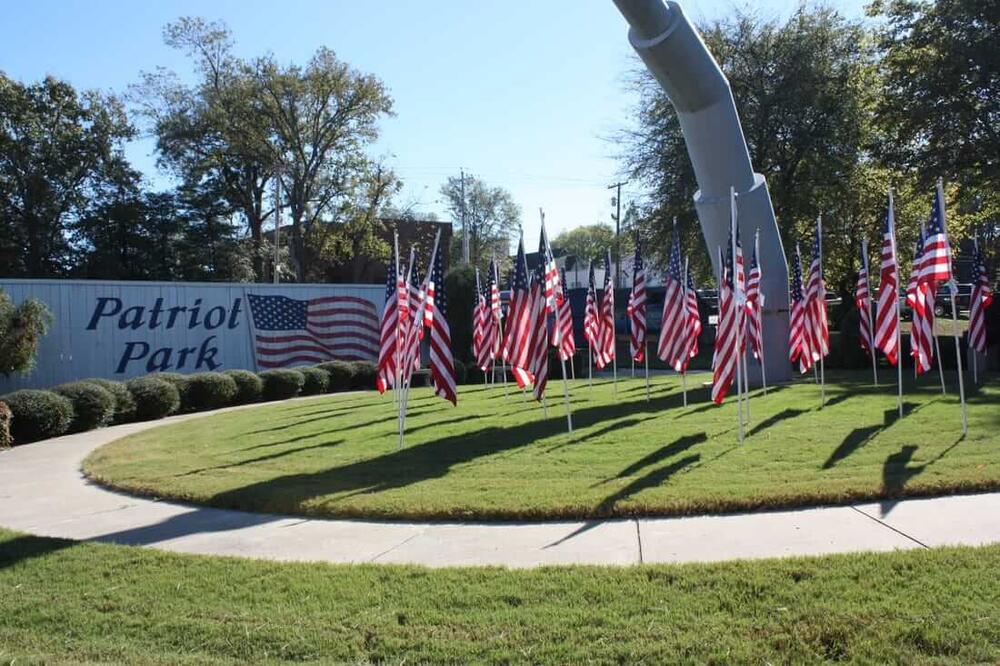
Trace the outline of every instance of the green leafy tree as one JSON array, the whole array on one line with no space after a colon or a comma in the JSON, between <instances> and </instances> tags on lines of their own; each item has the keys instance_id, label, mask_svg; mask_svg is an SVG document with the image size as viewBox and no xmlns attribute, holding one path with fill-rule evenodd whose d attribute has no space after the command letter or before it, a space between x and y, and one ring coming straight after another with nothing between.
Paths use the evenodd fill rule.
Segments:
<instances>
[{"instance_id":1,"label":"green leafy tree","mask_svg":"<svg viewBox=\"0 0 1000 666\"><path fill-rule=\"evenodd\" d=\"M511 239L515 238L521 223L521 211L508 190L498 186L491 186L475 176L466 176L464 180L464 216L465 224L463 228L463 190L461 177L449 177L441 189L445 204L452 219L454 228L458 229L452 241L452 261L456 264L462 261L464 235L468 233L470 262L485 272L493 255L506 259L509 253Z\"/></svg>"},{"instance_id":2,"label":"green leafy tree","mask_svg":"<svg viewBox=\"0 0 1000 666\"><path fill-rule=\"evenodd\" d=\"M22 84L0 73L0 268L0 273L11 276L42 277L66 275L76 262L69 231L71 225L82 213L94 189L108 178L108 170L116 170L124 161L122 153L123 142L135 135L117 98L95 91L77 92L74 86L50 76L38 83Z\"/></svg>"},{"instance_id":3,"label":"green leafy tree","mask_svg":"<svg viewBox=\"0 0 1000 666\"><path fill-rule=\"evenodd\" d=\"M733 18L701 26L704 40L729 79L755 168L766 175L779 225L787 246L814 222L820 211L829 216L861 214L859 196L852 188L867 162L875 131L870 120L880 90L875 52L869 34L860 22L848 21L829 8L801 8L785 22L766 20L741 10ZM697 186L677 117L663 91L643 69L632 80L640 95L636 128L625 133L625 164L633 180L644 183L650 192L639 220L642 234L662 262L676 217L685 252L690 252L696 273L702 280L710 277L709 263L692 202ZM874 219L877 211L864 211Z\"/></svg>"},{"instance_id":4,"label":"green leafy tree","mask_svg":"<svg viewBox=\"0 0 1000 666\"><path fill-rule=\"evenodd\" d=\"M591 261L598 262L604 259L606 250L614 246L614 229L608 224L598 223L590 225L581 226L562 232L551 241L554 250L560 250L574 257L585 265Z\"/></svg>"},{"instance_id":5,"label":"green leafy tree","mask_svg":"<svg viewBox=\"0 0 1000 666\"><path fill-rule=\"evenodd\" d=\"M47 332L52 322L52 313L45 304L35 299L26 299L19 305L15 305L7 294L0 288L0 374L7 376L14 373L27 373L34 367L40 340Z\"/></svg>"}]
</instances>

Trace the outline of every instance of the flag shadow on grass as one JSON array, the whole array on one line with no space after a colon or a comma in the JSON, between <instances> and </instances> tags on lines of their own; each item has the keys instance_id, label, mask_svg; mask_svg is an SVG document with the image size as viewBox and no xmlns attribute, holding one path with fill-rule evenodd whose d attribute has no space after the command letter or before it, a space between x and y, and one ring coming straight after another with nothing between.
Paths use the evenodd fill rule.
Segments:
<instances>
[{"instance_id":1,"label":"flag shadow on grass","mask_svg":"<svg viewBox=\"0 0 1000 666\"><path fill-rule=\"evenodd\" d=\"M541 439L565 433L565 422L560 414L504 428L492 426L430 441L318 472L285 475L216 494L208 501L212 506L260 511L299 512L304 503L318 497L332 496L327 501L334 507L338 501L357 495L383 492L446 476L453 467L481 458L527 446ZM574 414L574 423L581 429L614 419L621 419L644 413L658 413L681 404L681 395L670 395L655 398L648 402L644 399L579 409Z\"/></svg>"},{"instance_id":2,"label":"flag shadow on grass","mask_svg":"<svg viewBox=\"0 0 1000 666\"><path fill-rule=\"evenodd\" d=\"M825 470L833 467L839 462L852 454L872 440L876 436L899 420L898 407L883 411L883 424L863 427L853 429L830 455L821 468ZM917 404L904 402L903 407L904 415L913 414L928 403Z\"/></svg>"}]
</instances>

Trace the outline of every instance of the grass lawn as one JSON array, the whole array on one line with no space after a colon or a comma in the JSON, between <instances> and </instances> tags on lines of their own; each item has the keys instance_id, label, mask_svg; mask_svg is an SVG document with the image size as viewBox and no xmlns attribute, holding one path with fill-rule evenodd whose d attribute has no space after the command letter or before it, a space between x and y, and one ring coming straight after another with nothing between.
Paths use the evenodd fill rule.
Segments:
<instances>
[{"instance_id":1,"label":"grass lawn","mask_svg":"<svg viewBox=\"0 0 1000 666\"><path fill-rule=\"evenodd\" d=\"M540 662L581 663L814 663L833 660L866 663L997 663L1000 656L1000 546L700 565L613 568L565 567L522 571L275 563L171 554L123 546L85 544L21 535L0 529L0 663L68 662L187 663L308 662L399 663Z\"/></svg>"},{"instance_id":2,"label":"grass lawn","mask_svg":"<svg viewBox=\"0 0 1000 666\"><path fill-rule=\"evenodd\" d=\"M680 387L675 376L654 377L652 402L646 402L641 380L622 380L615 398L610 381L572 386L575 432L567 435L559 381L550 383L548 420L539 407L513 394L505 400L501 388L462 387L458 409L422 390L413 390L405 449L397 450L396 419L391 397L365 393L261 406L156 428L112 443L93 453L84 467L98 481L138 493L253 510L336 516L502 519L674 514L745 509L1000 488L1000 382L969 392L969 437L960 441L960 414L954 390L942 397L932 376L905 390L907 414L897 421L893 386L874 389L858 375L833 375L827 389L827 406L819 411L819 388L809 380L753 394L750 435L741 449L736 442L734 402L718 407L709 402L704 387L690 392L690 406L682 408Z\"/></svg>"}]
</instances>

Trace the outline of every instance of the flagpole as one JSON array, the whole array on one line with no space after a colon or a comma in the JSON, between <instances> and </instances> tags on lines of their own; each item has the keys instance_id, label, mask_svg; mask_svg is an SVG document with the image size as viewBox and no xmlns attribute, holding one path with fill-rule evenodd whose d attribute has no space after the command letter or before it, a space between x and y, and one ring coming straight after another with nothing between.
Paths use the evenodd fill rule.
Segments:
<instances>
[{"instance_id":1,"label":"flagpole","mask_svg":"<svg viewBox=\"0 0 1000 666\"><path fill-rule=\"evenodd\" d=\"M819 269L819 279L823 282L823 260L822 237L822 217L820 213L817 218L817 233L818 247ZM821 408L825 406L825 355L821 348L821 355L819 361L819 369L821 392ZM825 285L824 283L821 295L823 299L822 308L816 308L825 316L826 309L825 292ZM823 327L827 327L827 322L823 322Z\"/></svg>"},{"instance_id":2,"label":"flagpole","mask_svg":"<svg viewBox=\"0 0 1000 666\"><path fill-rule=\"evenodd\" d=\"M730 190L731 216L731 239L730 248L733 265L733 282L734 288L733 303L736 308L734 322L737 348L735 352L737 366L736 371L738 406L738 442L742 446L744 437L743 423L742 378L742 368L741 353L739 347L740 340L739 329L740 285L736 275L737 271L736 260L736 197L735 188L731 185ZM724 275L724 268L720 266L720 275ZM721 296L721 284L720 286L720 298Z\"/></svg>"},{"instance_id":3,"label":"flagpole","mask_svg":"<svg viewBox=\"0 0 1000 666\"><path fill-rule=\"evenodd\" d=\"M963 431L963 435L968 434L968 424L963 375L963 370L957 321L957 288L954 275L952 271L952 264L951 247L949 242L948 248L949 276L950 274L949 286L953 324L953 337L955 346L958 375ZM937 179L937 196L941 208L939 212L941 220L942 230L947 241L947 232L943 183L942 178ZM941 365L939 357L939 366Z\"/></svg>"},{"instance_id":4,"label":"flagpole","mask_svg":"<svg viewBox=\"0 0 1000 666\"><path fill-rule=\"evenodd\" d=\"M588 340L588 377L589 387L592 388L593 384L592 370L593 368L593 348L592 343Z\"/></svg>"},{"instance_id":5,"label":"flagpole","mask_svg":"<svg viewBox=\"0 0 1000 666\"><path fill-rule=\"evenodd\" d=\"M394 228L393 237L395 257L394 276L394 287L396 290L396 305L397 311L396 318L395 347L393 353L394 364L396 367L396 375L393 387L393 397L394 403L398 412L399 400L400 367L401 365L399 356L400 342L400 325L401 323L399 315L399 289L398 285L399 277L398 232L398 230Z\"/></svg>"},{"instance_id":6,"label":"flagpole","mask_svg":"<svg viewBox=\"0 0 1000 666\"><path fill-rule=\"evenodd\" d=\"M971 356L973 376L973 382L974 386L978 386L977 357L978 352L972 345L971 335L968 328L966 333L968 354ZM979 257L978 236L977 232L974 236L974 244L975 256ZM978 273L979 269L978 266L974 269L977 271L976 279L978 282ZM971 295L975 295L975 287L974 287ZM953 310L955 309L955 305L953 302Z\"/></svg>"},{"instance_id":7,"label":"flagpole","mask_svg":"<svg viewBox=\"0 0 1000 666\"><path fill-rule=\"evenodd\" d=\"M502 304L500 304L500 310L497 314L498 331L499 337L498 352L501 358L501 373L505 400L509 397L508 388L506 380L506 361L503 355L503 329ZM494 254L493 258L494 276L494 283L499 293L499 279L498 268Z\"/></svg>"},{"instance_id":8,"label":"flagpole","mask_svg":"<svg viewBox=\"0 0 1000 666\"><path fill-rule=\"evenodd\" d=\"M404 442L405 428L404 420L405 408L404 403L408 398L408 389L409 379L407 379L404 386L403 371L405 365L409 364L412 372L412 360L408 358L408 354L404 353L398 360L397 367L397 372L400 394L398 404L398 439L397 450L401 450ZM405 286L407 294L407 317L412 316L409 300L409 294L410 284L415 256L415 250L411 245L410 257L405 280ZM414 323L410 321L410 327Z\"/></svg>"},{"instance_id":9,"label":"flagpole","mask_svg":"<svg viewBox=\"0 0 1000 666\"><path fill-rule=\"evenodd\" d=\"M644 339L643 344L644 367L645 371L645 378L646 398L648 403L650 400L650 390L649 367L648 355L649 350L648 345L648 341Z\"/></svg>"},{"instance_id":10,"label":"flagpole","mask_svg":"<svg viewBox=\"0 0 1000 666\"><path fill-rule=\"evenodd\" d=\"M899 288L901 284L901 277L897 252L895 231L894 206L891 184L888 188L888 215L891 248L895 265L896 284L894 288L893 300L895 311L897 338L897 363L897 392L898 414L901 419L903 415L902 388L902 349L901 344L902 338L899 296ZM881 257L880 259L880 277L881 275ZM880 283L880 291L882 286Z\"/></svg>"},{"instance_id":11,"label":"flagpole","mask_svg":"<svg viewBox=\"0 0 1000 666\"><path fill-rule=\"evenodd\" d=\"M759 363L761 372L763 395L767 396L767 387L765 365L764 355L763 330L759 331L760 338ZM758 288L758 296L759 312L755 310L755 320L759 314L761 320L761 329L762 327L762 314L764 303L764 296L761 290ZM754 252L759 267L760 263L759 240L759 226L755 232L754 245L755 243Z\"/></svg>"},{"instance_id":12,"label":"flagpole","mask_svg":"<svg viewBox=\"0 0 1000 666\"><path fill-rule=\"evenodd\" d=\"M867 319L869 335L869 351L872 362L874 385L878 387L877 365L875 339L877 331L876 332L872 314L872 296L869 259L869 249L867 239L862 239L863 268L865 272L866 280L866 288L868 295L868 301L864 315Z\"/></svg>"},{"instance_id":13,"label":"flagpole","mask_svg":"<svg viewBox=\"0 0 1000 666\"><path fill-rule=\"evenodd\" d=\"M946 395L946 387L943 372L943 366L938 338L932 328L931 334L934 340L935 351L937 359L937 364L939 371L939 375L942 395Z\"/></svg>"},{"instance_id":14,"label":"flagpole","mask_svg":"<svg viewBox=\"0 0 1000 666\"><path fill-rule=\"evenodd\" d=\"M564 400L566 412L568 432L573 432L572 414L568 386L566 363L561 350L561 333L558 321L558 307L554 307L556 318L555 324L553 328L555 335L555 346L561 362L562 380L564 391ZM541 223L541 230L545 245L545 256L539 258L543 263L543 268L547 282L548 266L548 260L552 253L544 226L545 216L543 209L539 208ZM561 292L564 290L560 280L556 280L556 285ZM552 296L554 306L559 298L554 292ZM547 299L543 305L543 309L549 308ZM544 281L542 287L544 297L545 286ZM545 363L548 363L547 349ZM564 292L563 294L564 299L568 297ZM560 273L556 268L557 277ZM545 403L543 393L543 408ZM544 409L547 417L547 408Z\"/></svg>"},{"instance_id":15,"label":"flagpole","mask_svg":"<svg viewBox=\"0 0 1000 666\"><path fill-rule=\"evenodd\" d=\"M685 256L684 275L684 304L686 310L687 304L687 290L689 282L689 257ZM681 373L683 400L683 406L687 407L686 364L685 362L684 369ZM685 322L687 321L686 314L685 316Z\"/></svg>"}]
</instances>

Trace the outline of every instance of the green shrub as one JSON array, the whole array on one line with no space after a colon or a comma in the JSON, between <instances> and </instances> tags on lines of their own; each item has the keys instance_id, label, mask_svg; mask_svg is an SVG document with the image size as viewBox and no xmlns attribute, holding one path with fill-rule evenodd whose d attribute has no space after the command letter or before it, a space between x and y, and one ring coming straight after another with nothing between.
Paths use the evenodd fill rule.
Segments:
<instances>
[{"instance_id":1,"label":"green shrub","mask_svg":"<svg viewBox=\"0 0 1000 666\"><path fill-rule=\"evenodd\" d=\"M13 440L10 429L11 425L12 415L9 407L4 403L0 401L0 449L8 448L13 445Z\"/></svg>"},{"instance_id":2,"label":"green shrub","mask_svg":"<svg viewBox=\"0 0 1000 666\"><path fill-rule=\"evenodd\" d=\"M136 419L141 420L152 420L162 418L177 411L181 404L179 391L175 385L169 382L152 375L129 380L126 385L136 402Z\"/></svg>"},{"instance_id":3,"label":"green shrub","mask_svg":"<svg viewBox=\"0 0 1000 666\"><path fill-rule=\"evenodd\" d=\"M185 393L187 408L196 411L216 409L233 404L238 391L237 385L234 379L226 374L215 372L203 372L189 375Z\"/></svg>"},{"instance_id":4,"label":"green shrub","mask_svg":"<svg viewBox=\"0 0 1000 666\"><path fill-rule=\"evenodd\" d=\"M118 424L132 422L135 418L135 413L136 407L134 399L124 382L117 381L100 378L91 378L82 381L100 386L112 394L115 400L115 411L112 423Z\"/></svg>"},{"instance_id":5,"label":"green shrub","mask_svg":"<svg viewBox=\"0 0 1000 666\"><path fill-rule=\"evenodd\" d=\"M0 288L0 375L8 376L15 373L28 373L35 365L38 347L42 338L47 332L53 321L53 316L49 308L39 300L29 297L16 307L8 295Z\"/></svg>"},{"instance_id":6,"label":"green shrub","mask_svg":"<svg viewBox=\"0 0 1000 666\"><path fill-rule=\"evenodd\" d=\"M360 390L372 390L375 386L377 370L376 365L370 361L355 361L351 363L353 369L352 388Z\"/></svg>"},{"instance_id":7,"label":"green shrub","mask_svg":"<svg viewBox=\"0 0 1000 666\"><path fill-rule=\"evenodd\" d=\"M67 432L73 420L73 405L69 399L51 391L33 390L20 390L0 397L0 401L6 403L12 413L11 430L14 443L19 444L58 436Z\"/></svg>"},{"instance_id":8,"label":"green shrub","mask_svg":"<svg viewBox=\"0 0 1000 666\"><path fill-rule=\"evenodd\" d=\"M457 359L454 359L455 379L456 385L467 384L468 374L466 364Z\"/></svg>"},{"instance_id":9,"label":"green shrub","mask_svg":"<svg viewBox=\"0 0 1000 666\"><path fill-rule=\"evenodd\" d=\"M190 376L179 373L167 372L154 373L148 376L165 381L171 384L177 389L180 400L180 404L179 411L187 411L190 409L186 394Z\"/></svg>"},{"instance_id":10,"label":"green shrub","mask_svg":"<svg viewBox=\"0 0 1000 666\"><path fill-rule=\"evenodd\" d=\"M243 404L255 402L261 399L263 388L263 381L254 373L248 370L236 369L228 370L223 373L233 379L237 388L237 392L233 401L236 404Z\"/></svg>"},{"instance_id":11,"label":"green shrub","mask_svg":"<svg viewBox=\"0 0 1000 666\"><path fill-rule=\"evenodd\" d=\"M345 361L335 360L318 364L316 367L328 372L329 377L328 392L337 392L349 390L352 387L355 368L351 363Z\"/></svg>"},{"instance_id":12,"label":"green shrub","mask_svg":"<svg viewBox=\"0 0 1000 666\"><path fill-rule=\"evenodd\" d=\"M80 432L90 430L108 425L112 421L115 411L115 399L112 393L94 383L83 381L78 381L59 385L52 390L57 393L69 399L73 404L74 418L69 429L74 432Z\"/></svg>"},{"instance_id":13,"label":"green shrub","mask_svg":"<svg viewBox=\"0 0 1000 666\"><path fill-rule=\"evenodd\" d=\"M294 397L302 390L306 379L303 373L292 369L274 369L261 372L259 376L263 382L263 396L265 400L279 400Z\"/></svg>"},{"instance_id":14,"label":"green shrub","mask_svg":"<svg viewBox=\"0 0 1000 666\"><path fill-rule=\"evenodd\" d=\"M315 395L327 392L329 381L329 374L323 369L316 367L301 367L296 369L299 372L304 376L305 381L301 393L304 395Z\"/></svg>"}]
</instances>

